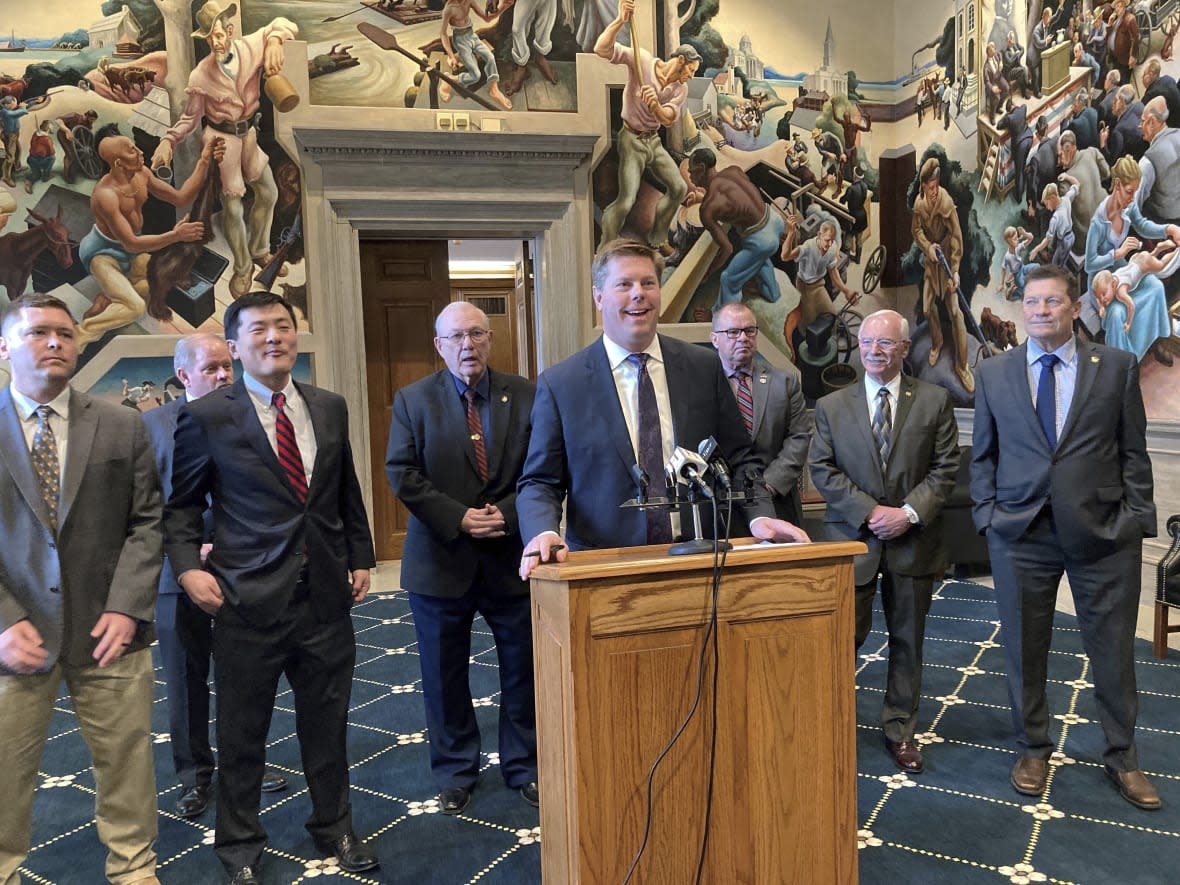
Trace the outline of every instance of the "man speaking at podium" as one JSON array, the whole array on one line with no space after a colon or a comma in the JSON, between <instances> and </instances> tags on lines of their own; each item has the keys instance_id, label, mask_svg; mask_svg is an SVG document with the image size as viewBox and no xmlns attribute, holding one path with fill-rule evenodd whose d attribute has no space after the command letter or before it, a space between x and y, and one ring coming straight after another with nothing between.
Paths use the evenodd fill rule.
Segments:
<instances>
[{"instance_id":1,"label":"man speaking at podium","mask_svg":"<svg viewBox=\"0 0 1180 885\"><path fill-rule=\"evenodd\" d=\"M620 509L620 504L636 495L635 464L657 484L677 445L696 451L699 441L714 436L737 475L748 466L762 467L751 449L733 393L716 356L705 348L658 334L662 261L656 250L635 241L616 239L602 245L592 264L592 293L602 319L603 335L591 345L540 374L532 417L532 437L518 489L517 506L522 538L527 538L519 571L524 579L539 562L566 560L565 544L572 550L670 543L673 539L670 515L664 510ZM774 516L773 504L762 499L746 507L752 535L765 540L809 541L805 531ZM559 533L563 500L568 496L566 540Z\"/></svg>"}]
</instances>

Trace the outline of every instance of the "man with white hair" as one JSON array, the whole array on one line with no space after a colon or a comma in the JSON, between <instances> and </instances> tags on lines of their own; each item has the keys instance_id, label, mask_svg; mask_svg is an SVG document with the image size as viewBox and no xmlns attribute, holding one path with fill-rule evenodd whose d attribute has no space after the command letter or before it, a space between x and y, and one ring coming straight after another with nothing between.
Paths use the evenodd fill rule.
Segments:
<instances>
[{"instance_id":1,"label":"man with white hair","mask_svg":"<svg viewBox=\"0 0 1180 885\"><path fill-rule=\"evenodd\" d=\"M1058 160L1060 169L1069 174L1076 183L1078 192L1072 206L1073 233L1077 242L1085 242L1090 221L1099 203L1108 196L1101 183L1110 177L1110 168L1100 151L1094 147L1080 149L1075 131L1066 131L1058 138Z\"/></svg>"},{"instance_id":2,"label":"man with white hair","mask_svg":"<svg viewBox=\"0 0 1180 885\"><path fill-rule=\"evenodd\" d=\"M1180 224L1180 130L1167 125L1169 111L1165 99L1160 95L1147 102L1141 119L1140 130L1149 147L1139 161L1142 178L1136 197L1143 215L1153 221L1164 224Z\"/></svg>"},{"instance_id":3,"label":"man with white hair","mask_svg":"<svg viewBox=\"0 0 1180 885\"><path fill-rule=\"evenodd\" d=\"M1147 148L1141 136L1139 127L1144 106L1142 102L1136 99L1134 86L1126 83L1117 91L1111 110L1115 122L1106 132L1100 133L1099 143L1109 164L1113 164L1122 156L1128 154L1138 160Z\"/></svg>"},{"instance_id":4,"label":"man with white hair","mask_svg":"<svg viewBox=\"0 0 1180 885\"><path fill-rule=\"evenodd\" d=\"M811 476L828 507L824 528L829 540L862 540L869 550L855 558L856 649L865 643L872 626L872 601L879 583L888 627L888 669L881 720L885 746L901 771L921 773L925 762L914 738L920 694L924 624L931 600L934 580L941 576L947 564L939 516L954 486L959 464L958 430L948 390L901 374L910 345L908 321L894 310L881 310L865 318L859 330L859 351L865 371L862 381L817 400L810 460Z\"/></svg>"}]
</instances>

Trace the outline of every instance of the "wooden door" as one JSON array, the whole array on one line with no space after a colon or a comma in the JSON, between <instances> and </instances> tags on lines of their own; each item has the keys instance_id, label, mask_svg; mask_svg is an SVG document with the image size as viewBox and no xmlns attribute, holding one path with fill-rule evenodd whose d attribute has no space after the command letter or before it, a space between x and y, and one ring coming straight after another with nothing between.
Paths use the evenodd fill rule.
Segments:
<instances>
[{"instance_id":1,"label":"wooden door","mask_svg":"<svg viewBox=\"0 0 1180 885\"><path fill-rule=\"evenodd\" d=\"M400 559L409 513L391 492L384 468L395 391L440 369L444 365L433 345L433 320L451 299L448 271L448 249L446 240L365 240L360 242L360 253L370 428L370 444L374 509L374 537L378 560Z\"/></svg>"}]
</instances>

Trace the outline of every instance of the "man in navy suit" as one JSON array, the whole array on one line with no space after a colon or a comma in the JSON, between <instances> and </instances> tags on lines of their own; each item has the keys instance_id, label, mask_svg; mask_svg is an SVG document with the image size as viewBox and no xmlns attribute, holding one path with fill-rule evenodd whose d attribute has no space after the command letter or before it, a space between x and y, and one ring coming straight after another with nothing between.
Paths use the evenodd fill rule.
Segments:
<instances>
[{"instance_id":1,"label":"man in navy suit","mask_svg":"<svg viewBox=\"0 0 1180 885\"><path fill-rule=\"evenodd\" d=\"M474 614L481 613L495 637L500 679L499 758L504 781L534 806L538 804L536 740L531 621L528 585L515 574L522 546L516 512L516 486L528 444L535 386L527 378L488 369L493 335L485 312L466 302L452 302L436 318L434 344L446 368L396 392L385 469L394 492L411 512L402 555L401 584L408 592L419 648L432 769L443 814L459 814L467 807L480 769L480 738L468 680Z\"/></svg>"},{"instance_id":2,"label":"man in navy suit","mask_svg":"<svg viewBox=\"0 0 1180 885\"><path fill-rule=\"evenodd\" d=\"M1151 465L1146 448L1146 424L1135 355L1077 339L1072 332L1079 310L1074 276L1054 265L1044 265L1027 275L1023 301L1026 343L981 364L976 394L971 477L974 523L987 536L1007 661L1009 695L1020 754L1010 778L1017 793L1039 796L1047 784L1048 760L1053 751L1046 694L1047 665L1055 603L1061 576L1067 574L1085 650L1092 666L1096 701L1106 740L1104 770L1127 801L1148 811L1160 808L1159 794L1139 769L1134 739L1137 699L1134 669L1134 637L1141 582L1142 539L1157 534Z\"/></svg>"},{"instance_id":3,"label":"man in navy suit","mask_svg":"<svg viewBox=\"0 0 1180 885\"><path fill-rule=\"evenodd\" d=\"M209 739L210 694L208 685L214 619L188 598L177 582L169 560L165 557L156 606L156 626L167 687L170 739L174 769L182 790L173 807L181 817L197 817L206 810L212 795L212 778L215 762ZM178 339L174 352L174 371L184 390L185 394L143 415L166 499L170 495L174 436L178 414L187 401L192 401L233 382L233 362L224 339L210 333L197 333ZM286 778L267 770L262 782L262 791L278 791L287 788ZM201 550L205 556L211 547L211 513L206 511L206 543Z\"/></svg>"},{"instance_id":4,"label":"man in navy suit","mask_svg":"<svg viewBox=\"0 0 1180 885\"><path fill-rule=\"evenodd\" d=\"M632 240L614 240L602 245L592 264L592 294L602 319L603 335L588 347L543 372L538 382L528 454L518 489L517 507L522 537L528 539L519 565L522 579L540 562L565 561L567 544L571 550L664 543L673 537L668 515L658 510L620 509L619 505L637 493L632 471L636 463L652 478L658 478L677 445L695 450L700 440L713 435L736 472L763 466L753 453L732 391L716 356L706 348L657 334L662 260L654 249ZM752 535L761 539L808 541L805 531L774 516L773 504L764 500L746 509ZM563 499L566 503L566 537L559 535Z\"/></svg>"},{"instance_id":5,"label":"man in navy suit","mask_svg":"<svg viewBox=\"0 0 1180 885\"><path fill-rule=\"evenodd\" d=\"M183 408L177 421L171 493L166 509L166 551L183 590L200 608L216 616L213 649L218 706L217 729L220 770L215 849L235 885L257 884L266 837L259 815L265 748L279 677L285 674L294 694L297 732L313 808L307 827L319 851L336 856L341 867L350 873L371 869L379 864L373 851L353 833L346 748L347 716L356 651L350 607L365 598L376 556L347 435L347 406L339 395L291 379L297 355L296 315L286 299L270 293L249 293L227 307L223 325L231 354L241 361L245 375L233 385L210 393ZM216 543L203 563L200 555L205 536L204 511L211 506Z\"/></svg>"}]
</instances>

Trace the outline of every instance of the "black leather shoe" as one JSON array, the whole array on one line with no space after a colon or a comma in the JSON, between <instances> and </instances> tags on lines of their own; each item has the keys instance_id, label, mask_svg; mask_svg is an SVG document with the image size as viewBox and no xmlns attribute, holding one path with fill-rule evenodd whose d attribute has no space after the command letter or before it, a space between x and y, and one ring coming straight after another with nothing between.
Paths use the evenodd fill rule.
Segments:
<instances>
[{"instance_id":1,"label":"black leather shoe","mask_svg":"<svg viewBox=\"0 0 1180 885\"><path fill-rule=\"evenodd\" d=\"M467 808L471 800L471 791L461 788L449 788L440 791L438 798L442 813L449 815L459 815Z\"/></svg>"},{"instance_id":2,"label":"black leather shoe","mask_svg":"<svg viewBox=\"0 0 1180 885\"><path fill-rule=\"evenodd\" d=\"M277 792L286 790L288 786L288 782L285 777L272 770L267 769L264 773L262 780L261 787L261 792Z\"/></svg>"},{"instance_id":3,"label":"black leather shoe","mask_svg":"<svg viewBox=\"0 0 1180 885\"><path fill-rule=\"evenodd\" d=\"M341 869L351 873L361 872L373 869L379 866L379 861L375 853L361 840L354 833L350 832L345 834L329 845L318 847L323 854L335 855Z\"/></svg>"},{"instance_id":4,"label":"black leather shoe","mask_svg":"<svg viewBox=\"0 0 1180 885\"><path fill-rule=\"evenodd\" d=\"M921 773L924 769L924 762L918 746L914 741L904 741L896 742L886 739L885 743L898 768L905 772L914 774Z\"/></svg>"},{"instance_id":5,"label":"black leather shoe","mask_svg":"<svg viewBox=\"0 0 1180 885\"><path fill-rule=\"evenodd\" d=\"M237 870L232 876L231 881L231 885L260 885L261 881L257 869L251 866L246 866Z\"/></svg>"},{"instance_id":6,"label":"black leather shoe","mask_svg":"<svg viewBox=\"0 0 1180 885\"><path fill-rule=\"evenodd\" d=\"M539 807L539 792L537 783L534 781L526 784L520 788L520 793L522 797L526 802L534 807Z\"/></svg>"},{"instance_id":7,"label":"black leather shoe","mask_svg":"<svg viewBox=\"0 0 1180 885\"><path fill-rule=\"evenodd\" d=\"M178 815L187 818L197 817L205 812L211 799L211 787L207 785L198 785L182 791L175 804L175 810Z\"/></svg>"}]
</instances>

